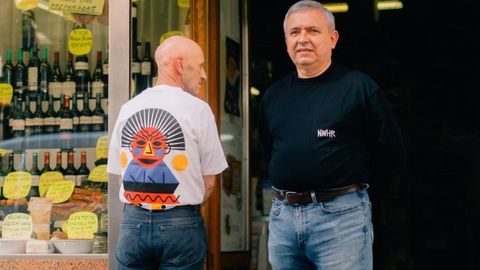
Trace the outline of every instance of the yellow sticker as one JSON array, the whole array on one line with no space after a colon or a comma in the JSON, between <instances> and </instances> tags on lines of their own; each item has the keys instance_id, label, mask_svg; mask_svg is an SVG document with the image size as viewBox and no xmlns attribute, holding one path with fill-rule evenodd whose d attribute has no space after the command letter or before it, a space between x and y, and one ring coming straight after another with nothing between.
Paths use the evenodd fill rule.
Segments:
<instances>
[{"instance_id":1,"label":"yellow sticker","mask_svg":"<svg viewBox=\"0 0 480 270\"><path fill-rule=\"evenodd\" d=\"M168 38L174 36L178 35L180 36L184 36L184 33L181 31L169 31L171 32L167 32L162 35L161 35L160 39L160 43L161 43Z\"/></svg>"},{"instance_id":2,"label":"yellow sticker","mask_svg":"<svg viewBox=\"0 0 480 270\"><path fill-rule=\"evenodd\" d=\"M8 151L5 149L0 148L0 156L2 156L2 157L6 155Z\"/></svg>"},{"instance_id":3,"label":"yellow sticker","mask_svg":"<svg viewBox=\"0 0 480 270\"><path fill-rule=\"evenodd\" d=\"M96 167L89 173L88 180L94 182L108 182L107 165L100 165Z\"/></svg>"},{"instance_id":4,"label":"yellow sticker","mask_svg":"<svg viewBox=\"0 0 480 270\"><path fill-rule=\"evenodd\" d=\"M51 183L47 191L46 192L45 197L53 199L53 203L60 203L64 202L68 200L72 194L74 190L74 182L70 181L61 181L59 182Z\"/></svg>"},{"instance_id":5,"label":"yellow sticker","mask_svg":"<svg viewBox=\"0 0 480 270\"><path fill-rule=\"evenodd\" d=\"M12 85L5 83L0 83L0 105L6 105L11 104L13 93L13 89Z\"/></svg>"},{"instance_id":6,"label":"yellow sticker","mask_svg":"<svg viewBox=\"0 0 480 270\"><path fill-rule=\"evenodd\" d=\"M105 158L105 160L108 156L108 136L102 136L97 140L96 149L96 157L97 161L99 159Z\"/></svg>"},{"instance_id":7,"label":"yellow sticker","mask_svg":"<svg viewBox=\"0 0 480 270\"><path fill-rule=\"evenodd\" d=\"M177 0L177 3L178 7L185 8L189 8L190 6L190 0Z\"/></svg>"},{"instance_id":8,"label":"yellow sticker","mask_svg":"<svg viewBox=\"0 0 480 270\"><path fill-rule=\"evenodd\" d=\"M95 213L83 211L84 212L78 212L71 214L67 222L68 224L68 231L67 235L68 239L93 239L94 235L98 229L98 219Z\"/></svg>"},{"instance_id":9,"label":"yellow sticker","mask_svg":"<svg viewBox=\"0 0 480 270\"><path fill-rule=\"evenodd\" d=\"M11 213L13 214L8 214L5 218L3 222L2 231L2 239L11 239L22 240L31 239L32 229L33 231L32 218L30 215L23 213Z\"/></svg>"},{"instance_id":10,"label":"yellow sticker","mask_svg":"<svg viewBox=\"0 0 480 270\"><path fill-rule=\"evenodd\" d=\"M66 221L64 221L61 226L62 231L68 234L68 220Z\"/></svg>"},{"instance_id":11,"label":"yellow sticker","mask_svg":"<svg viewBox=\"0 0 480 270\"><path fill-rule=\"evenodd\" d=\"M36 8L38 5L39 0L15 0L15 4L18 9L23 10L27 10Z\"/></svg>"},{"instance_id":12,"label":"yellow sticker","mask_svg":"<svg viewBox=\"0 0 480 270\"><path fill-rule=\"evenodd\" d=\"M62 174L58 172L45 172L40 176L39 183L39 192L41 197L44 197L50 185L57 182L64 181L64 178Z\"/></svg>"},{"instance_id":13,"label":"yellow sticker","mask_svg":"<svg viewBox=\"0 0 480 270\"><path fill-rule=\"evenodd\" d=\"M85 28L79 28L71 31L69 37L68 42L68 46L69 52L73 54L74 55L84 55L88 54L91 50L93 42L93 36L91 31Z\"/></svg>"},{"instance_id":14,"label":"yellow sticker","mask_svg":"<svg viewBox=\"0 0 480 270\"><path fill-rule=\"evenodd\" d=\"M56 10L74 13L80 14L99 15L103 14L104 2L106 0L49 0L49 10Z\"/></svg>"},{"instance_id":15,"label":"yellow sticker","mask_svg":"<svg viewBox=\"0 0 480 270\"><path fill-rule=\"evenodd\" d=\"M31 174L27 172L12 172L7 175L4 180L3 193L4 196L9 199L17 199L26 197L30 191L32 180Z\"/></svg>"}]
</instances>

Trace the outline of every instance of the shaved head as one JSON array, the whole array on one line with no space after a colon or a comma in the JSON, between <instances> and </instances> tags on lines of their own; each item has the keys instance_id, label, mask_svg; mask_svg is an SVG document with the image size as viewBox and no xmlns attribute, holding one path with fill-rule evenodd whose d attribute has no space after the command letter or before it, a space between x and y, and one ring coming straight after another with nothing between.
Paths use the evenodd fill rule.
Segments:
<instances>
[{"instance_id":1,"label":"shaved head","mask_svg":"<svg viewBox=\"0 0 480 270\"><path fill-rule=\"evenodd\" d=\"M172 36L161 43L155 52L155 59L158 69L158 79L157 84L167 84L167 85L179 87L195 96L198 95L202 81L206 79L206 75L203 66L205 61L201 47L192 40L182 36Z\"/></svg>"}]
</instances>

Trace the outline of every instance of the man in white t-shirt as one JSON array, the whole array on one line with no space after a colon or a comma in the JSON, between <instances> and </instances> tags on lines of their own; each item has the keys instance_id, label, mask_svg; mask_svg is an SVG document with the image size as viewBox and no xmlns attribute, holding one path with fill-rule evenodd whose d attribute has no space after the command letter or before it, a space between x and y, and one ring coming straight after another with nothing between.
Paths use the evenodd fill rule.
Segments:
<instances>
[{"instance_id":1,"label":"man in white t-shirt","mask_svg":"<svg viewBox=\"0 0 480 270\"><path fill-rule=\"evenodd\" d=\"M122 106L110 140L108 168L108 172L120 176L120 200L125 204L116 253L118 269L203 269L203 262L206 251L205 229L200 212L200 205L206 202L215 185L215 176L228 167L219 139L214 117L208 104L197 98L202 81L206 79L203 53L198 44L186 37L174 36L164 41L155 51L155 59L158 69L158 79L155 86L145 90Z\"/></svg>"}]
</instances>

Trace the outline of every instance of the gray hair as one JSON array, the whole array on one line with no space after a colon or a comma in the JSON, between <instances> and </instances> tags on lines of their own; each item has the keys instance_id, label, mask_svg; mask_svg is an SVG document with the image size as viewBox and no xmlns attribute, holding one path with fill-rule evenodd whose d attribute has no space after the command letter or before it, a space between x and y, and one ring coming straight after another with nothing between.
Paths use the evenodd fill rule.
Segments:
<instances>
[{"instance_id":1,"label":"gray hair","mask_svg":"<svg viewBox=\"0 0 480 270\"><path fill-rule=\"evenodd\" d=\"M296 3L290 7L285 16L283 26L285 35L286 33L286 22L288 17L293 13L311 9L316 9L320 11L326 16L328 24L328 26L331 31L335 30L335 20L333 15L331 11L324 7L321 3L311 0L303 0Z\"/></svg>"}]
</instances>

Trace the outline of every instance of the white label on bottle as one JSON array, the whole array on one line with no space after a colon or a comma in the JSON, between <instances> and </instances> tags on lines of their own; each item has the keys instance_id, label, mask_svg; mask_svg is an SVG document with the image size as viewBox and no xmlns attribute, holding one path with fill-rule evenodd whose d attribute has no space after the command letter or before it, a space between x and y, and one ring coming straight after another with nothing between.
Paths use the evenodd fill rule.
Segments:
<instances>
[{"instance_id":1,"label":"white label on bottle","mask_svg":"<svg viewBox=\"0 0 480 270\"><path fill-rule=\"evenodd\" d=\"M36 117L38 118L33 118L33 120L36 126L43 126L44 124L44 122L43 118L40 118Z\"/></svg>"},{"instance_id":2,"label":"white label on bottle","mask_svg":"<svg viewBox=\"0 0 480 270\"><path fill-rule=\"evenodd\" d=\"M71 181L76 184L76 175L64 175L64 180L67 181Z\"/></svg>"},{"instance_id":3,"label":"white label on bottle","mask_svg":"<svg viewBox=\"0 0 480 270\"><path fill-rule=\"evenodd\" d=\"M0 176L0 187L3 187L4 181L4 176Z\"/></svg>"},{"instance_id":4,"label":"white label on bottle","mask_svg":"<svg viewBox=\"0 0 480 270\"><path fill-rule=\"evenodd\" d=\"M29 127L34 126L35 126L35 123L34 118L26 118L25 121L25 126Z\"/></svg>"},{"instance_id":5,"label":"white label on bottle","mask_svg":"<svg viewBox=\"0 0 480 270\"><path fill-rule=\"evenodd\" d=\"M76 185L79 186L80 186L87 181L88 176L86 175L77 175L76 178Z\"/></svg>"},{"instance_id":6,"label":"white label on bottle","mask_svg":"<svg viewBox=\"0 0 480 270\"><path fill-rule=\"evenodd\" d=\"M144 75L151 75L151 63L149 62L142 62L141 65L141 74Z\"/></svg>"},{"instance_id":7,"label":"white label on bottle","mask_svg":"<svg viewBox=\"0 0 480 270\"><path fill-rule=\"evenodd\" d=\"M137 16L137 8L136 7L132 7L131 10L132 16L131 14L132 18L136 18Z\"/></svg>"},{"instance_id":8,"label":"white label on bottle","mask_svg":"<svg viewBox=\"0 0 480 270\"><path fill-rule=\"evenodd\" d=\"M40 179L39 175L31 175L31 181L32 179L31 185L34 186L38 186L39 184L39 177Z\"/></svg>"},{"instance_id":9,"label":"white label on bottle","mask_svg":"<svg viewBox=\"0 0 480 270\"><path fill-rule=\"evenodd\" d=\"M80 120L79 121L79 117L73 117L73 125L78 125Z\"/></svg>"},{"instance_id":10,"label":"white label on bottle","mask_svg":"<svg viewBox=\"0 0 480 270\"><path fill-rule=\"evenodd\" d=\"M28 89L31 91L37 91L38 89L38 68L36 67L29 67L28 70Z\"/></svg>"},{"instance_id":11,"label":"white label on bottle","mask_svg":"<svg viewBox=\"0 0 480 270\"><path fill-rule=\"evenodd\" d=\"M71 118L60 118L60 123L59 123L61 131L62 130L68 130L73 129L73 119Z\"/></svg>"},{"instance_id":12,"label":"white label on bottle","mask_svg":"<svg viewBox=\"0 0 480 270\"><path fill-rule=\"evenodd\" d=\"M103 93L104 83L100 81L95 81L91 83L92 89L92 97L96 97L96 94L99 93L100 93L100 95L103 99Z\"/></svg>"},{"instance_id":13,"label":"white label on bottle","mask_svg":"<svg viewBox=\"0 0 480 270\"><path fill-rule=\"evenodd\" d=\"M80 124L92 124L92 117L88 116L80 116Z\"/></svg>"},{"instance_id":14,"label":"white label on bottle","mask_svg":"<svg viewBox=\"0 0 480 270\"><path fill-rule=\"evenodd\" d=\"M141 64L138 62L132 62L131 65L131 72L134 73L141 73Z\"/></svg>"},{"instance_id":15,"label":"white label on bottle","mask_svg":"<svg viewBox=\"0 0 480 270\"><path fill-rule=\"evenodd\" d=\"M75 62L75 70L87 70L89 69L88 64L88 62L84 62L80 61L81 62Z\"/></svg>"},{"instance_id":16,"label":"white label on bottle","mask_svg":"<svg viewBox=\"0 0 480 270\"><path fill-rule=\"evenodd\" d=\"M50 126L51 125L56 125L56 118L52 117L48 117L44 118L44 125Z\"/></svg>"},{"instance_id":17,"label":"white label on bottle","mask_svg":"<svg viewBox=\"0 0 480 270\"><path fill-rule=\"evenodd\" d=\"M62 89L63 87L61 82L50 82L48 86L49 90L49 95L50 93L53 97L54 98L60 98L60 97L62 93Z\"/></svg>"},{"instance_id":18,"label":"white label on bottle","mask_svg":"<svg viewBox=\"0 0 480 270\"><path fill-rule=\"evenodd\" d=\"M65 81L67 82L63 82L62 87L62 92L63 94L71 97L75 92L76 86L75 82L69 81Z\"/></svg>"},{"instance_id":19,"label":"white label on bottle","mask_svg":"<svg viewBox=\"0 0 480 270\"><path fill-rule=\"evenodd\" d=\"M25 129L25 120L23 119L12 119L12 129L16 131L26 130Z\"/></svg>"},{"instance_id":20,"label":"white label on bottle","mask_svg":"<svg viewBox=\"0 0 480 270\"><path fill-rule=\"evenodd\" d=\"M103 64L103 75L108 75L109 74L108 69L109 71L109 64Z\"/></svg>"},{"instance_id":21,"label":"white label on bottle","mask_svg":"<svg viewBox=\"0 0 480 270\"><path fill-rule=\"evenodd\" d=\"M102 124L104 123L104 119L103 116L92 116L92 124Z\"/></svg>"}]
</instances>

